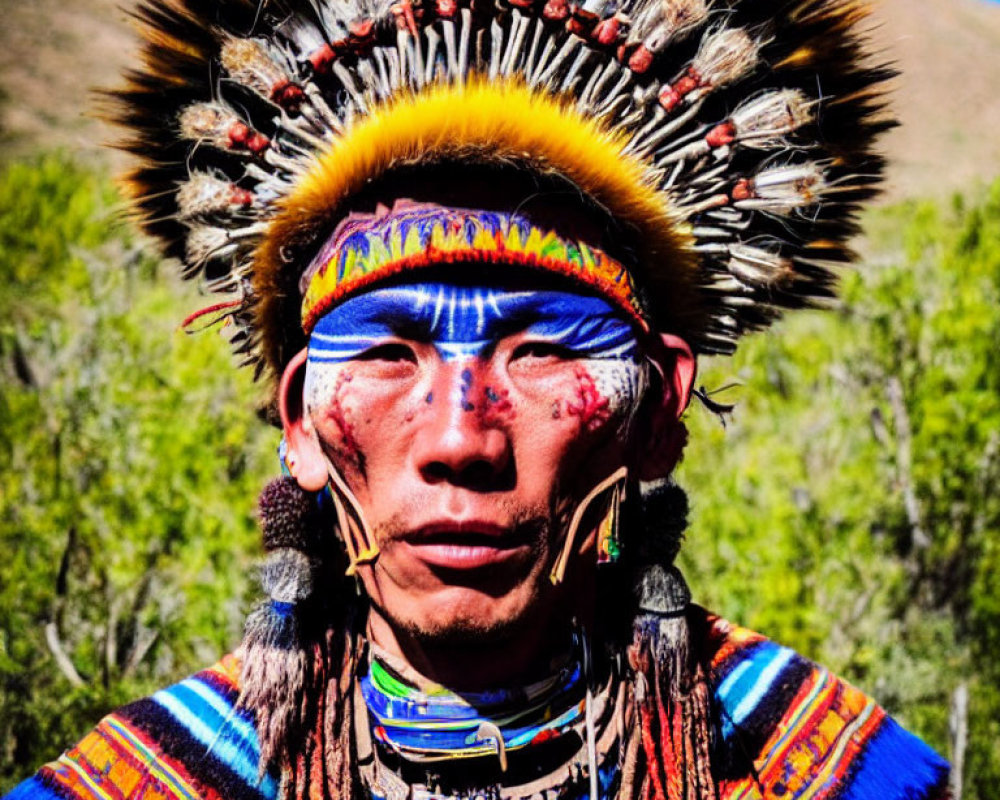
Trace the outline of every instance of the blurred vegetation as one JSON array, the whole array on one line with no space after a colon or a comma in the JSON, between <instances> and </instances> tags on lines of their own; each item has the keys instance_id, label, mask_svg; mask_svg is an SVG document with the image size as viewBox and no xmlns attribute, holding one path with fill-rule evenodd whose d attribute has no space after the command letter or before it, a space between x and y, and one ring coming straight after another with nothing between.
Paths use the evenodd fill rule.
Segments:
<instances>
[{"instance_id":1,"label":"blurred vegetation","mask_svg":"<svg viewBox=\"0 0 1000 800\"><path fill-rule=\"evenodd\" d=\"M183 310L206 304L189 289L182 289L117 219L114 194L108 182L56 156L35 163L9 165L0 178L0 513L0 792L75 741L107 711L213 661L239 641L243 618L257 589L252 578L259 537L252 516L254 498L274 466L276 435L253 416L254 392L248 376L231 368L229 350L210 335L187 337L176 329Z\"/></svg>"},{"instance_id":2,"label":"blurred vegetation","mask_svg":"<svg viewBox=\"0 0 1000 800\"><path fill-rule=\"evenodd\" d=\"M868 269L845 278L844 302L831 313L793 315L776 334L750 338L736 358L705 364L700 381L709 388L740 383L714 399L739 402L726 427L698 408L688 414L693 441L679 478L692 497L692 524L682 560L699 602L814 657L875 695L895 716L952 758L951 708L968 691L965 798L992 798L1000 773L1000 491L1000 184L981 202L944 209L918 203L882 211L868 219ZM32 164L8 166L0 181L0 505L0 793L72 743L107 710L205 665L235 644L254 588L250 579L258 550L252 500L274 468L275 434L251 414L257 390L213 335L186 337L176 331L183 311L205 304L146 253L129 229L115 222L114 197L105 180L56 156Z\"/></svg>"},{"instance_id":3,"label":"blurred vegetation","mask_svg":"<svg viewBox=\"0 0 1000 800\"><path fill-rule=\"evenodd\" d=\"M1000 779L1000 373L1000 182L973 208L957 199L950 210L916 202L881 211L867 219L866 268L845 278L842 301L833 312L792 315L775 335L751 336L734 359L707 364L699 380L708 388L740 384L712 399L738 403L727 428L705 413L688 413L692 442L678 477L690 494L693 512L681 563L698 599L706 605L795 648L872 693L898 719L951 759L964 758L964 798L993 798ZM968 749L954 748L949 716L960 724L962 697L968 696Z\"/></svg>"}]
</instances>

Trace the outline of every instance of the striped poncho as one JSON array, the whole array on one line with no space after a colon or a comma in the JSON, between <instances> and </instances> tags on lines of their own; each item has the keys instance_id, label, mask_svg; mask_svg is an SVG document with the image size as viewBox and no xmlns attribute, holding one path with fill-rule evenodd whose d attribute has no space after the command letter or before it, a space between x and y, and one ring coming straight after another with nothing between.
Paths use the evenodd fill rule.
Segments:
<instances>
[{"instance_id":1,"label":"striped poncho","mask_svg":"<svg viewBox=\"0 0 1000 800\"><path fill-rule=\"evenodd\" d=\"M714 618L710 620L711 674L718 716L717 756L713 764L719 784L720 800L760 798L788 800L940 800L947 798L947 764L920 740L902 729L871 699L818 666L759 635ZM244 710L237 710L239 662L229 655L216 665L182 682L110 714L76 746L14 789L5 800L124 800L129 797L156 800L275 800L279 788L270 774L258 779L259 748L252 720Z\"/></svg>"}]
</instances>

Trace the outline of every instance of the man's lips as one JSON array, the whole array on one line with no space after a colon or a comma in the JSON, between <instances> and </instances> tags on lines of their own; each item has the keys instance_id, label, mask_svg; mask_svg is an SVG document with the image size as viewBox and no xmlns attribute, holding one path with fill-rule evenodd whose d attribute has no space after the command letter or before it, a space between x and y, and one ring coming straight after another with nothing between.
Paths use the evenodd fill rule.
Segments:
<instances>
[{"instance_id":1,"label":"man's lips","mask_svg":"<svg viewBox=\"0 0 1000 800\"><path fill-rule=\"evenodd\" d=\"M475 521L441 521L422 526L399 537L399 541L409 550L413 557L430 566L446 569L467 570L496 565L523 555L531 547L532 537L529 530L501 526L494 523Z\"/></svg>"}]
</instances>

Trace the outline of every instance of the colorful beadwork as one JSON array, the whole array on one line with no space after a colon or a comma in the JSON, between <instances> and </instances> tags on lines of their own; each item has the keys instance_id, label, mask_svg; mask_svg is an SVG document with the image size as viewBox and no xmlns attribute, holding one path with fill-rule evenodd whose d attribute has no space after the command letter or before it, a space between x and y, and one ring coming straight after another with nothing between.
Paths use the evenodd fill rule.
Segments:
<instances>
[{"instance_id":1,"label":"colorful beadwork","mask_svg":"<svg viewBox=\"0 0 1000 800\"><path fill-rule=\"evenodd\" d=\"M351 215L339 225L303 277L302 327L310 334L320 318L335 304L349 295L405 272L451 264L472 266L480 264L521 266L559 274L610 299L645 330L649 328L640 306L632 279L625 267L597 248L540 228L517 214L446 208L432 205L398 204L392 212L381 215Z\"/></svg>"},{"instance_id":2,"label":"colorful beadwork","mask_svg":"<svg viewBox=\"0 0 1000 800\"><path fill-rule=\"evenodd\" d=\"M504 738L504 751L514 751L536 742L547 741L579 724L584 712L584 682L579 664L569 664L548 680L518 690L459 695L440 687L421 690L395 676L388 667L375 657L368 673L361 681L362 692L371 715L373 733L376 739L400 754L415 753L424 758L466 758L494 754L497 745L476 735L483 721L494 724Z\"/></svg>"}]
</instances>

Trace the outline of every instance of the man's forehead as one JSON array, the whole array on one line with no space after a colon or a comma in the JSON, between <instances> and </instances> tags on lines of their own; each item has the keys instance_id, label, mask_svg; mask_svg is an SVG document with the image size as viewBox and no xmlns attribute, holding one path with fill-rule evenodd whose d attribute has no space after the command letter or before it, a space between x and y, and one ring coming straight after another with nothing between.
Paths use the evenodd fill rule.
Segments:
<instances>
[{"instance_id":1,"label":"man's forehead","mask_svg":"<svg viewBox=\"0 0 1000 800\"><path fill-rule=\"evenodd\" d=\"M360 348L372 346L379 338L398 337L435 343L446 358L473 357L502 337L523 332L542 340L584 353L619 354L630 358L637 345L633 326L615 306L599 296L558 288L532 289L522 286L463 285L444 282L413 282L400 285L381 287L347 300L322 317L313 331L310 344L310 361L337 361L352 357Z\"/></svg>"}]
</instances>

